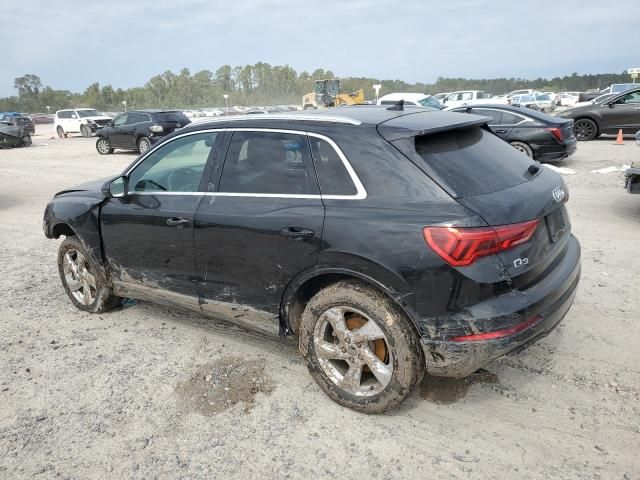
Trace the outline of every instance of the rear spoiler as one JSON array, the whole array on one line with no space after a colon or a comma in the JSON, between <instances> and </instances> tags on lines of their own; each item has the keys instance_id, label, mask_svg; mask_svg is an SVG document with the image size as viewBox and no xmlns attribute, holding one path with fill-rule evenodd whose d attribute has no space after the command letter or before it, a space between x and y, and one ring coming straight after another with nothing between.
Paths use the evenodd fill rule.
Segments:
<instances>
[{"instance_id":1,"label":"rear spoiler","mask_svg":"<svg viewBox=\"0 0 640 480\"><path fill-rule=\"evenodd\" d=\"M380 123L377 127L379 134L388 141L392 142L397 140L442 132L452 130L458 130L486 125L491 119L487 117L464 113L433 111L427 111L423 112L418 112L393 118L384 122Z\"/></svg>"}]
</instances>

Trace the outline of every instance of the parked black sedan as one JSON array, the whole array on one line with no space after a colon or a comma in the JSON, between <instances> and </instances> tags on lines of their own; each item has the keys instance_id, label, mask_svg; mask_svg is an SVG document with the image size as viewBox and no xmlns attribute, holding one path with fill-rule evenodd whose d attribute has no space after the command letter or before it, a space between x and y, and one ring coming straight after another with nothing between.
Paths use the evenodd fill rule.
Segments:
<instances>
[{"instance_id":1,"label":"parked black sedan","mask_svg":"<svg viewBox=\"0 0 640 480\"><path fill-rule=\"evenodd\" d=\"M190 123L189 119L180 111L174 110L137 110L118 114L108 126L98 130L95 134L99 137L96 143L96 148L99 153L104 155L113 153L115 149L133 150L142 154L149 150L153 144L166 135Z\"/></svg>"},{"instance_id":2,"label":"parked black sedan","mask_svg":"<svg viewBox=\"0 0 640 480\"><path fill-rule=\"evenodd\" d=\"M560 160L573 154L576 149L576 140L573 133L573 122L523 107L486 104L488 105L461 106L451 111L471 113L485 116L491 118L489 126L494 133L531 158L541 162Z\"/></svg>"},{"instance_id":3,"label":"parked black sedan","mask_svg":"<svg viewBox=\"0 0 640 480\"><path fill-rule=\"evenodd\" d=\"M592 140L602 134L616 134L621 129L624 134L633 134L640 129L640 87L633 90L629 90L612 97L604 102L570 108L558 114L558 117L574 120L574 130L576 138L581 141Z\"/></svg>"}]
</instances>

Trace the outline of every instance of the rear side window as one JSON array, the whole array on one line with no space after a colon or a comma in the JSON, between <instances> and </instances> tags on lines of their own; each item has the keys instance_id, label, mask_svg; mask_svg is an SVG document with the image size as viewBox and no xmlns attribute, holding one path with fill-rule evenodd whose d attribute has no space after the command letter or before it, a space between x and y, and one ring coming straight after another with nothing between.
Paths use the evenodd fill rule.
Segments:
<instances>
[{"instance_id":1,"label":"rear side window","mask_svg":"<svg viewBox=\"0 0 640 480\"><path fill-rule=\"evenodd\" d=\"M475 196L495 192L524 183L527 179L527 169L532 164L531 160L491 133L480 127L465 129L415 137L415 151L418 155L444 184L446 189L456 197Z\"/></svg>"},{"instance_id":2,"label":"rear side window","mask_svg":"<svg viewBox=\"0 0 640 480\"><path fill-rule=\"evenodd\" d=\"M320 188L322 195L353 195L357 194L357 190L342 160L335 149L325 140L309 136L312 154Z\"/></svg>"},{"instance_id":3,"label":"rear side window","mask_svg":"<svg viewBox=\"0 0 640 480\"><path fill-rule=\"evenodd\" d=\"M309 151L305 135L270 132L234 132L224 163L220 184L219 192L238 193L292 195L317 194L317 183L314 174L307 169L310 164Z\"/></svg>"},{"instance_id":4,"label":"rear side window","mask_svg":"<svg viewBox=\"0 0 640 480\"><path fill-rule=\"evenodd\" d=\"M488 109L470 109L469 112L470 113L489 117L492 119L489 123L489 125L502 125L502 116L503 116L502 112L498 110ZM458 111L463 111L461 110L455 110Z\"/></svg>"}]
</instances>

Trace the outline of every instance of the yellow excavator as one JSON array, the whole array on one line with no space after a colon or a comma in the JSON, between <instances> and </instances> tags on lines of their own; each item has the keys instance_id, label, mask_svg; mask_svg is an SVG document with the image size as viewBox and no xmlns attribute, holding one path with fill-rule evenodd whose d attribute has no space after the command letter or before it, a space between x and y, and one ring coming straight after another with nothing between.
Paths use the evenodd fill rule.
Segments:
<instances>
[{"instance_id":1,"label":"yellow excavator","mask_svg":"<svg viewBox=\"0 0 640 480\"><path fill-rule=\"evenodd\" d=\"M365 99L364 89L362 89L348 94L340 93L340 79L325 79L315 81L315 91L307 94L303 96L302 106L304 110L333 107L343 105L350 105L363 104Z\"/></svg>"}]
</instances>

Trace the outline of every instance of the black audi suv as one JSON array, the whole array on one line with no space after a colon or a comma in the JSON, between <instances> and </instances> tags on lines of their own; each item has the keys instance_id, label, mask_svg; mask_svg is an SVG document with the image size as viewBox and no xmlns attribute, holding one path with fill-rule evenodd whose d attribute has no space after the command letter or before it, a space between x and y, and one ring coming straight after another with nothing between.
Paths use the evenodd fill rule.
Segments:
<instances>
[{"instance_id":1,"label":"black audi suv","mask_svg":"<svg viewBox=\"0 0 640 480\"><path fill-rule=\"evenodd\" d=\"M546 162L562 160L575 152L577 142L573 132L573 121L560 118L527 108L515 106L486 104L488 105L461 106L450 110L456 112L464 112L489 117L489 126L495 134L531 158L541 162Z\"/></svg>"},{"instance_id":2,"label":"black audi suv","mask_svg":"<svg viewBox=\"0 0 640 480\"><path fill-rule=\"evenodd\" d=\"M580 274L580 246L572 233L566 207L568 193L562 177L514 149L491 132L487 117L411 107L356 106L310 113L238 116L190 125L166 137L117 176L58 192L44 211L44 233L49 238L67 237L59 247L58 268L65 291L78 309L98 313L117 307L127 297L179 306L268 334L295 335L312 377L331 398L342 405L368 413L385 411L399 404L420 381L425 370L434 375L463 377L510 351L522 348L549 333L566 314L572 304Z\"/></svg>"},{"instance_id":3,"label":"black audi suv","mask_svg":"<svg viewBox=\"0 0 640 480\"><path fill-rule=\"evenodd\" d=\"M96 148L99 153L105 155L113 153L115 149L132 150L142 154L148 150L163 137L192 122L181 111L173 110L159 110L149 109L147 110L135 110L119 114L104 128L97 130L96 134L98 138L96 142Z\"/></svg>"}]
</instances>

